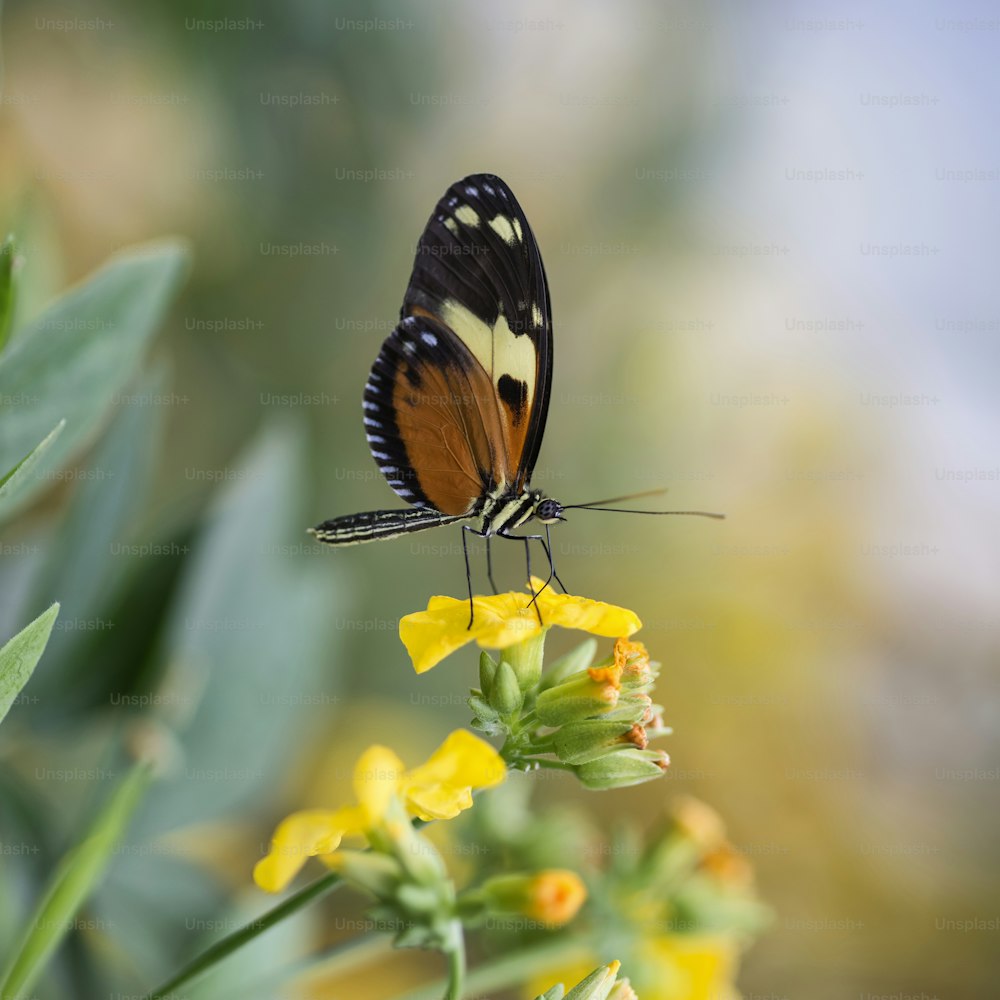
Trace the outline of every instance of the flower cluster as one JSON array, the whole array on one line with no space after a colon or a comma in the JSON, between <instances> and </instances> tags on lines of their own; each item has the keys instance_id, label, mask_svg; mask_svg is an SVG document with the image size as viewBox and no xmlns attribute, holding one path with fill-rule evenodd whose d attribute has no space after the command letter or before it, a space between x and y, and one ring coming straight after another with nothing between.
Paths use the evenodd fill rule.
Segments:
<instances>
[{"instance_id":1,"label":"flower cluster","mask_svg":"<svg viewBox=\"0 0 1000 1000\"><path fill-rule=\"evenodd\" d=\"M472 843L486 845L470 878L490 879L504 866L563 864L568 856L576 858L589 895L586 907L562 938L568 949L544 969L537 969L524 996L534 998L557 980L574 983L603 961L621 960L635 992L645 1000L733 1000L740 995L734 985L740 956L771 916L755 893L751 863L728 842L721 818L709 805L690 797L682 797L648 830L620 816L611 837L582 809L564 804L540 808L531 800L539 785L528 776L514 775L451 827ZM529 955L552 945L535 928L493 925L479 943L485 953L503 955L519 950Z\"/></svg>"},{"instance_id":2,"label":"flower cluster","mask_svg":"<svg viewBox=\"0 0 1000 1000\"><path fill-rule=\"evenodd\" d=\"M622 787L661 776L670 762L665 752L648 748L651 739L668 732L651 694L659 670L642 644L628 639L642 625L632 611L605 603L553 592L534 578L535 607L523 595L507 594L474 599L473 625L468 626L468 604L448 598L432 598L426 611L404 617L400 631L418 672L430 668L451 651L470 641L501 650L498 660L484 650L480 656L479 685L468 700L474 715L473 726L484 733L505 738L500 755L513 768L557 767L573 771L584 785L595 790ZM595 664L596 642L589 640L542 672L545 633L555 624L617 639L611 655Z\"/></svg>"},{"instance_id":3,"label":"flower cluster","mask_svg":"<svg viewBox=\"0 0 1000 1000\"><path fill-rule=\"evenodd\" d=\"M309 856L317 856L348 884L374 896L377 902L370 915L384 925L398 928L396 946L433 948L448 954L464 954L463 928L497 915L525 917L543 926L559 927L573 919L587 896L583 882L575 872L559 869L509 874L486 880L481 886L458 894L438 851L418 830L416 821L452 818L472 805L472 792L501 783L507 770L496 750L464 729L453 732L427 762L408 771L393 751L383 746L371 746L357 761L353 781L357 804L334 810L307 810L290 815L276 829L269 853L255 866L254 877L260 887L273 893L286 887ZM344 848L341 841L352 836L364 840L357 848Z\"/></svg>"},{"instance_id":4,"label":"flower cluster","mask_svg":"<svg viewBox=\"0 0 1000 1000\"><path fill-rule=\"evenodd\" d=\"M727 842L718 816L703 804L685 799L646 844L622 823L619 842L608 846L613 865L585 865L582 873L564 868L565 858L593 859L596 834L581 817L549 817L532 812L518 795L534 784L526 776L504 783L506 774L548 768L571 772L587 789L615 789L662 776L670 760L648 744L668 731L653 692L660 668L633 635L642 625L631 610L555 592L533 578L530 593L474 598L470 625L468 601L433 597L426 610L402 618L399 634L419 674L470 642L480 644L479 683L468 699L475 729L502 742L499 750L468 731L454 731L426 762L410 769L386 746L372 746L359 758L354 775L355 805L297 812L277 826L269 853L255 868L256 883L272 893L285 889L309 857L316 857L347 883L376 897L372 917L398 930L396 945L434 948L449 956L448 997L461 995L466 932L478 929L486 953L537 944L540 934L572 944L532 986L537 1000L637 1000L632 982L645 1000L705 1000L732 996L736 961L746 939L767 915L753 894L748 864ZM418 829L425 822L455 818L472 807L474 792L496 789L469 815L478 848L466 888L458 891L434 845ZM598 659L598 642L592 637L553 663L544 665L545 634L556 625L615 640L609 654ZM619 979L617 955L627 960L630 979ZM567 993L554 980L578 983ZM558 931L573 920L573 935Z\"/></svg>"}]
</instances>

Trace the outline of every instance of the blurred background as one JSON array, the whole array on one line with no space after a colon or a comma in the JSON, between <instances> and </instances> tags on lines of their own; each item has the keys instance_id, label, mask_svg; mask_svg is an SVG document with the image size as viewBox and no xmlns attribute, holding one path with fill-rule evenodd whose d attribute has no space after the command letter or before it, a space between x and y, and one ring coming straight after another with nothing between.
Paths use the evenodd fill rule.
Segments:
<instances>
[{"instance_id":1,"label":"blurred background","mask_svg":"<svg viewBox=\"0 0 1000 1000\"><path fill-rule=\"evenodd\" d=\"M1000 173L996 8L988 3L544 3L240 4L7 2L3 11L4 82L0 118L0 227L17 233L23 257L22 319L124 246L168 233L186 237L194 252L189 279L151 354L149 383L116 409L110 432L147 420L157 447L137 446L144 497L76 571L95 591L77 608L37 553L82 502L105 511L99 480L57 482L4 534L3 636L60 598L64 624L1 745L11 809L57 856L86 795L64 768L100 761L98 745L145 692L201 739L205 774L182 765L172 793L153 796L114 871L96 919L121 932L155 899L165 925L127 948L139 982L190 952L185 913L215 914L220 900L242 894L271 823L289 808L336 799L353 756L386 729L409 761L466 720L471 655L416 678L395 633L399 616L465 587L457 530L331 553L309 544L304 528L335 515L397 505L366 450L359 401L369 365L395 322L421 227L447 185L471 171L498 172L516 191L543 251L552 295L556 345L552 404L534 483L567 503L667 485L666 506L726 511L724 523L578 512L558 530L557 563L570 591L633 607L646 623L640 636L660 661L673 769L666 781L597 799L556 781L545 792L652 821L681 790L713 803L753 865L776 920L742 965L745 997L986 997L995 978L1000 716L997 699L1000 295L996 279ZM522 552L513 545L499 566L508 587L520 586ZM254 696L234 705L244 659L256 663ZM11 898L31 898L32 883L10 873ZM151 864L166 874L143 903ZM109 460L92 451L78 456L81 470Z\"/></svg>"}]
</instances>

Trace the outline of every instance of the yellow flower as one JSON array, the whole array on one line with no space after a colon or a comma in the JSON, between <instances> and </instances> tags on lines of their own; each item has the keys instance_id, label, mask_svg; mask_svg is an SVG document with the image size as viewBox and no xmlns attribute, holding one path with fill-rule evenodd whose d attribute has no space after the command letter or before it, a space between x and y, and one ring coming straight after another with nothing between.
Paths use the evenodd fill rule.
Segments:
<instances>
[{"instance_id":1,"label":"yellow flower","mask_svg":"<svg viewBox=\"0 0 1000 1000\"><path fill-rule=\"evenodd\" d=\"M737 949L732 940L709 934L663 935L646 942L642 956L633 967L643 969L643 976L633 975L637 992L645 1000L737 1000L739 994L733 983L736 971Z\"/></svg>"},{"instance_id":2,"label":"yellow flower","mask_svg":"<svg viewBox=\"0 0 1000 1000\"><path fill-rule=\"evenodd\" d=\"M381 825L394 798L402 800L409 815L426 820L451 818L472 805L472 790L498 784L506 774L505 763L494 748L466 730L457 730L450 735L425 763L408 771L395 753L387 747L376 745L363 752L354 768L353 785L358 804L336 810L305 810L290 815L276 828L268 855L259 861L254 870L254 879L259 886L269 892L280 892L296 875L308 857L329 855L336 851L344 837L363 835Z\"/></svg>"},{"instance_id":3,"label":"yellow flower","mask_svg":"<svg viewBox=\"0 0 1000 1000\"><path fill-rule=\"evenodd\" d=\"M594 635L610 637L630 636L642 626L638 617L628 609L589 599L555 592L551 586L542 590L544 581L532 577L531 586L538 595L537 605L543 624L526 594L515 592L492 596L473 597L473 626L469 628L469 604L467 600L440 596L430 598L426 611L405 615L400 622L400 636L418 673L426 672L451 653L474 640L483 648L503 649L536 636L551 626L582 630Z\"/></svg>"},{"instance_id":4,"label":"yellow flower","mask_svg":"<svg viewBox=\"0 0 1000 1000\"><path fill-rule=\"evenodd\" d=\"M566 869L547 869L538 872L495 876L484 883L482 893L488 909L494 912L520 914L549 927L561 927L574 918L587 898L587 889L577 872Z\"/></svg>"},{"instance_id":5,"label":"yellow flower","mask_svg":"<svg viewBox=\"0 0 1000 1000\"><path fill-rule=\"evenodd\" d=\"M548 926L562 926L573 919L587 898L586 888L580 876L574 871L561 869L553 869L536 873L531 882L529 900L526 912L529 917Z\"/></svg>"}]
</instances>

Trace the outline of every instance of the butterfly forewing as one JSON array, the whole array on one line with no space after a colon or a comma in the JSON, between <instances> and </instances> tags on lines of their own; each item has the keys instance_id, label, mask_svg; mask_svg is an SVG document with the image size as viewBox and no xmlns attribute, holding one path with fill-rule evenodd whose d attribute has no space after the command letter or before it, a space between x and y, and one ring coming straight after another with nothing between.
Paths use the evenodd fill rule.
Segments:
<instances>
[{"instance_id":1,"label":"butterfly forewing","mask_svg":"<svg viewBox=\"0 0 1000 1000\"><path fill-rule=\"evenodd\" d=\"M523 211L507 185L495 175L472 175L452 185L437 205L418 244L414 265L401 316L431 317L447 328L481 367L499 413L503 449L494 449L493 459L504 459L493 468L493 484L519 494L527 485L539 451L548 408L552 366L551 312L545 273L539 249Z\"/></svg>"}]
</instances>

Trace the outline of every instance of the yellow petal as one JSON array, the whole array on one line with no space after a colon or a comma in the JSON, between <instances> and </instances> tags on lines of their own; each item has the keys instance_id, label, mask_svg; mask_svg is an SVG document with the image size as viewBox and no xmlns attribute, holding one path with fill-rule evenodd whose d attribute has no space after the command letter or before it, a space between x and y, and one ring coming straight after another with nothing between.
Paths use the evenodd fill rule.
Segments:
<instances>
[{"instance_id":1,"label":"yellow petal","mask_svg":"<svg viewBox=\"0 0 1000 1000\"><path fill-rule=\"evenodd\" d=\"M408 812L423 820L442 819L452 819L473 804L473 798L469 787L458 787L447 784L437 784L429 785L415 784L407 787L405 795Z\"/></svg>"},{"instance_id":2,"label":"yellow petal","mask_svg":"<svg viewBox=\"0 0 1000 1000\"><path fill-rule=\"evenodd\" d=\"M475 619L472 631L479 645L486 648L503 649L533 637L544 629L535 610L530 604L530 598L524 593L507 593L486 597L474 597Z\"/></svg>"},{"instance_id":3,"label":"yellow petal","mask_svg":"<svg viewBox=\"0 0 1000 1000\"><path fill-rule=\"evenodd\" d=\"M366 827L374 826L380 822L392 797L396 795L405 772L404 764L393 751L384 746L374 745L366 750L356 762L353 779L355 795L366 818Z\"/></svg>"},{"instance_id":4,"label":"yellow petal","mask_svg":"<svg viewBox=\"0 0 1000 1000\"><path fill-rule=\"evenodd\" d=\"M642 990L640 995L658 1000L737 1000L740 994L733 985L736 969L737 950L733 942L724 937L705 934L673 934L650 938L641 944L637 964L643 976L662 985L659 991L651 987Z\"/></svg>"},{"instance_id":5,"label":"yellow petal","mask_svg":"<svg viewBox=\"0 0 1000 1000\"><path fill-rule=\"evenodd\" d=\"M467 629L469 618L468 603L449 598L435 597L430 600L427 612L416 612L405 616L400 620L399 629L400 638L404 645L418 674L427 671L451 653L473 640L474 633Z\"/></svg>"},{"instance_id":6,"label":"yellow petal","mask_svg":"<svg viewBox=\"0 0 1000 1000\"><path fill-rule=\"evenodd\" d=\"M599 601L567 594L558 594L551 585L542 590L545 581L532 577L532 586L537 594L539 590L538 605L545 624L581 630L594 635L611 637L628 636L641 629L641 621L635 613L625 608Z\"/></svg>"},{"instance_id":7,"label":"yellow petal","mask_svg":"<svg viewBox=\"0 0 1000 1000\"><path fill-rule=\"evenodd\" d=\"M254 871L254 880L264 891L279 892L294 878L308 857L335 851L345 831L342 824L343 811L309 810L292 814L280 823L273 836L269 853L256 864Z\"/></svg>"},{"instance_id":8,"label":"yellow petal","mask_svg":"<svg viewBox=\"0 0 1000 1000\"><path fill-rule=\"evenodd\" d=\"M474 640L484 648L503 649L532 637L551 625L584 630L596 635L617 637L630 635L642 626L638 618L632 611L602 602L558 593L550 586L542 590L543 581L533 577L532 582L535 592L540 592L538 604L544 626L525 593L511 593L473 597L473 625L469 627L469 601L442 596L431 597L426 612L414 612L400 620L400 635L418 674L427 671L453 652Z\"/></svg>"},{"instance_id":9,"label":"yellow petal","mask_svg":"<svg viewBox=\"0 0 1000 1000\"><path fill-rule=\"evenodd\" d=\"M451 818L472 805L471 789L491 787L502 781L506 775L506 765L494 747L466 730L457 730L450 734L425 763L415 768L404 777L401 789L411 812L425 819L438 818Z\"/></svg>"},{"instance_id":10,"label":"yellow petal","mask_svg":"<svg viewBox=\"0 0 1000 1000\"><path fill-rule=\"evenodd\" d=\"M435 782L446 782L478 788L490 787L502 781L506 773L506 767L496 748L464 728L452 732L424 764L414 769L407 775L408 779L426 783Z\"/></svg>"}]
</instances>

